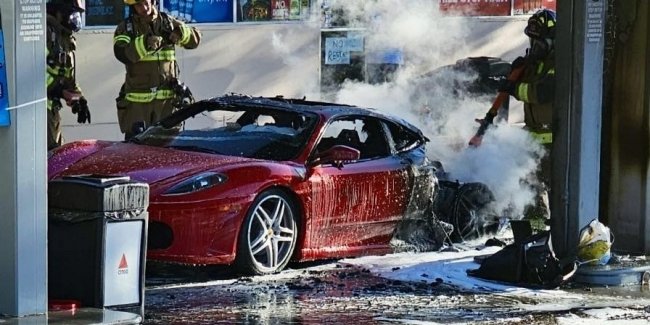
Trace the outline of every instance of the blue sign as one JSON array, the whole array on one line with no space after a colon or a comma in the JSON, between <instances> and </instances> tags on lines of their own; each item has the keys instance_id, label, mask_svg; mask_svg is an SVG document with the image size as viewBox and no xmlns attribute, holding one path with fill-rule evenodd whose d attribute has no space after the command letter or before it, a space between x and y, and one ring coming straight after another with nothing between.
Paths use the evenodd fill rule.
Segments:
<instances>
[{"instance_id":1,"label":"blue sign","mask_svg":"<svg viewBox=\"0 0 650 325\"><path fill-rule=\"evenodd\" d=\"M163 0L163 10L173 16L184 21L194 23L208 23L233 22L233 0Z\"/></svg>"},{"instance_id":2,"label":"blue sign","mask_svg":"<svg viewBox=\"0 0 650 325\"><path fill-rule=\"evenodd\" d=\"M10 115L8 109L7 111L9 102L8 97L9 96L7 88L7 76L5 56L4 38L1 23L1 15L0 18L0 126L10 126Z\"/></svg>"},{"instance_id":3,"label":"blue sign","mask_svg":"<svg viewBox=\"0 0 650 325\"><path fill-rule=\"evenodd\" d=\"M381 64L394 64L401 65L404 63L403 54L402 50L397 48L386 48L388 49L377 50L369 52L366 57L366 62L370 63Z\"/></svg>"}]
</instances>

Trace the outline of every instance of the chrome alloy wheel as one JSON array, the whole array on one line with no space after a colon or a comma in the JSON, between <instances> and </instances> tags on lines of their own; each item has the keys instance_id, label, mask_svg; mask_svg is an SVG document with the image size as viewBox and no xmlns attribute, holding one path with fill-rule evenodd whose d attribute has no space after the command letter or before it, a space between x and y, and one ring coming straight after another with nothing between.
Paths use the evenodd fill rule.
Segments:
<instances>
[{"instance_id":1,"label":"chrome alloy wheel","mask_svg":"<svg viewBox=\"0 0 650 325\"><path fill-rule=\"evenodd\" d=\"M253 263L262 273L273 273L284 267L291 257L297 237L295 218L291 206L284 197L272 194L263 198L255 207L251 216L248 220L248 228L247 239L249 252Z\"/></svg>"}]
</instances>

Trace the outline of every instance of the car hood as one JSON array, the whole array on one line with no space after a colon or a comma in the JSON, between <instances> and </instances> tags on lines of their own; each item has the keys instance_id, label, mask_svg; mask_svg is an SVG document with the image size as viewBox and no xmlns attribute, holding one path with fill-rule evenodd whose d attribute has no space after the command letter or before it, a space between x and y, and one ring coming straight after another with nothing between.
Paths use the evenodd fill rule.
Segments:
<instances>
[{"instance_id":1,"label":"car hood","mask_svg":"<svg viewBox=\"0 0 650 325\"><path fill-rule=\"evenodd\" d=\"M102 147L93 153L71 165L57 176L92 174L105 175L128 175L133 180L144 182L151 184L173 177L184 177L204 170L208 170L222 166L242 163L253 159L170 149L126 143L116 143L112 145Z\"/></svg>"}]
</instances>

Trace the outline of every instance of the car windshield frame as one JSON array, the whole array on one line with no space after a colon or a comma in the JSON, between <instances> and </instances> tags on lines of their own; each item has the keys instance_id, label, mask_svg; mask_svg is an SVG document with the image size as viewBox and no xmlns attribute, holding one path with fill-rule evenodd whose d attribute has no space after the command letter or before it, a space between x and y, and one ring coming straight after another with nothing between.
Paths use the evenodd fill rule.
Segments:
<instances>
[{"instance_id":1,"label":"car windshield frame","mask_svg":"<svg viewBox=\"0 0 650 325\"><path fill-rule=\"evenodd\" d=\"M287 107L273 107L266 105L256 105L252 103L239 104L214 102L199 102L175 113L148 128L141 133L135 136L129 141L136 144L212 154L276 161L287 161L296 159L306 148L319 120L318 114L304 110ZM196 129L187 127L192 118L201 117L215 125ZM221 113L235 115L237 120L219 120L213 117ZM262 117L266 118L267 123L259 122Z\"/></svg>"}]
</instances>

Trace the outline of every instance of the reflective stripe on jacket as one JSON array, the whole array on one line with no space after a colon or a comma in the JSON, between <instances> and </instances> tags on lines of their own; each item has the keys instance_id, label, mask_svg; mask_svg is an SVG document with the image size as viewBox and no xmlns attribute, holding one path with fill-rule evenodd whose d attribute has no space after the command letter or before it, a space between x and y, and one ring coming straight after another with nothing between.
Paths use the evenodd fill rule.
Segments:
<instances>
[{"instance_id":1,"label":"reflective stripe on jacket","mask_svg":"<svg viewBox=\"0 0 650 325\"><path fill-rule=\"evenodd\" d=\"M551 52L546 59L531 62L527 65L523 75L519 82L517 82L514 94L514 97L524 103L524 119L527 129L537 132L549 132L552 121L552 114L554 97L555 85L554 52Z\"/></svg>"},{"instance_id":2,"label":"reflective stripe on jacket","mask_svg":"<svg viewBox=\"0 0 650 325\"><path fill-rule=\"evenodd\" d=\"M553 136L551 132L535 132L531 131L530 134L541 144L549 144L553 142Z\"/></svg>"},{"instance_id":3,"label":"reflective stripe on jacket","mask_svg":"<svg viewBox=\"0 0 650 325\"><path fill-rule=\"evenodd\" d=\"M140 103L147 103L153 101L154 99L161 100L169 99L174 98L175 94L173 90L166 89L162 89L152 92L143 93L133 92L129 92L125 94L125 99L131 102Z\"/></svg>"}]
</instances>

